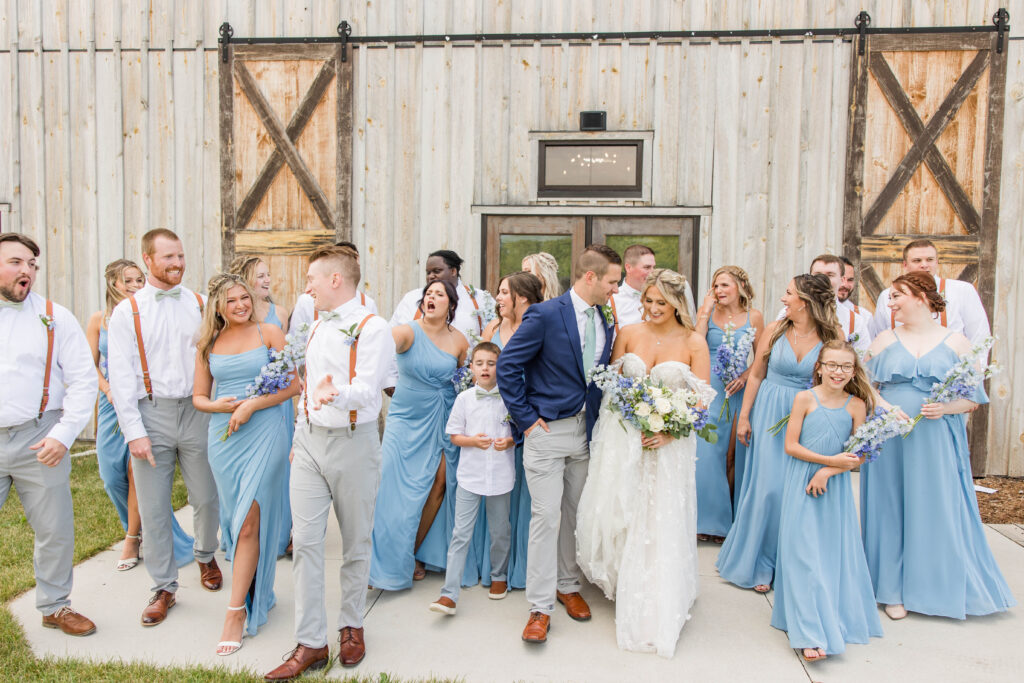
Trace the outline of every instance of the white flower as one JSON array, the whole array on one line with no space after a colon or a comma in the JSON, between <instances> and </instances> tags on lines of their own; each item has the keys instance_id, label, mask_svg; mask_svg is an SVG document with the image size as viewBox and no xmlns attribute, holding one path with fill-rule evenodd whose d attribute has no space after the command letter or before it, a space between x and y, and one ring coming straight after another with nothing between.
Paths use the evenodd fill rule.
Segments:
<instances>
[{"instance_id":1,"label":"white flower","mask_svg":"<svg viewBox=\"0 0 1024 683\"><path fill-rule=\"evenodd\" d=\"M655 398L654 405L655 409L658 413L667 414L671 412L673 407L672 402L670 399L663 397Z\"/></svg>"},{"instance_id":2,"label":"white flower","mask_svg":"<svg viewBox=\"0 0 1024 683\"><path fill-rule=\"evenodd\" d=\"M640 402L635 408L635 414L641 417L646 417L651 415L651 408L648 404L644 402Z\"/></svg>"},{"instance_id":3,"label":"white flower","mask_svg":"<svg viewBox=\"0 0 1024 683\"><path fill-rule=\"evenodd\" d=\"M652 414L649 419L649 423L651 430L655 432L659 432L663 430L665 426L664 420L661 415L657 414Z\"/></svg>"},{"instance_id":4,"label":"white flower","mask_svg":"<svg viewBox=\"0 0 1024 683\"><path fill-rule=\"evenodd\" d=\"M676 410L681 412L687 409L689 405L688 396L683 392L681 391L674 394L671 399L672 407Z\"/></svg>"}]
</instances>

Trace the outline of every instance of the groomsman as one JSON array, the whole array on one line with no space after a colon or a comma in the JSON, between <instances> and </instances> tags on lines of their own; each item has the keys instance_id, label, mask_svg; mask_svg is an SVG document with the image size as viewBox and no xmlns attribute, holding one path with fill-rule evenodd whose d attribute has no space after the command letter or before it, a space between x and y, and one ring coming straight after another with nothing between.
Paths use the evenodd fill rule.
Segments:
<instances>
[{"instance_id":1,"label":"groomsman","mask_svg":"<svg viewBox=\"0 0 1024 683\"><path fill-rule=\"evenodd\" d=\"M655 268L656 263L654 251L643 244L635 244L626 248L622 257L625 273L625 278L618 288L618 292L609 300L613 307L618 328L642 322L642 312L641 291L645 280ZM692 291L687 281L685 291L685 299L691 321L695 323L695 309Z\"/></svg>"},{"instance_id":2,"label":"groomsman","mask_svg":"<svg viewBox=\"0 0 1024 683\"><path fill-rule=\"evenodd\" d=\"M977 291L971 283L959 280L938 277L937 249L931 240L921 239L908 243L903 250L903 272L927 272L934 277L939 293L945 298L947 306L944 312L932 316L951 331L960 332L976 344L991 334L988 318ZM872 331L875 336L894 326L894 319L888 306L890 289L886 288L879 296L872 321Z\"/></svg>"},{"instance_id":3,"label":"groomsman","mask_svg":"<svg viewBox=\"0 0 1024 683\"><path fill-rule=\"evenodd\" d=\"M316 317L312 296L304 292L297 298L289 324L289 330L298 331L304 323L312 325ZM379 312L373 299L360 290L357 290L356 296L360 304L370 312L374 314ZM350 248L358 257L358 250L354 243L347 241L337 241L334 246Z\"/></svg>"},{"instance_id":4,"label":"groomsman","mask_svg":"<svg viewBox=\"0 0 1024 683\"><path fill-rule=\"evenodd\" d=\"M860 318L869 336L873 339L871 332L871 324L872 318L871 314L868 310L861 307L851 301L850 297L856 289L856 270L852 262L844 256L838 256L843 264L843 273L841 283L838 292L838 300L840 305L845 306L847 310L853 310L855 315Z\"/></svg>"},{"instance_id":5,"label":"groomsman","mask_svg":"<svg viewBox=\"0 0 1024 683\"><path fill-rule=\"evenodd\" d=\"M69 478L71 463L67 451L91 417L97 394L97 377L88 343L76 318L66 309L31 292L36 277L39 248L31 238L17 233L0 234L0 363L0 508L5 502L13 483L35 535L34 565L36 584L36 607L42 614L43 627L58 628L68 635L85 636L96 631L94 623L71 609L69 597L72 587L74 524Z\"/></svg>"},{"instance_id":6,"label":"groomsman","mask_svg":"<svg viewBox=\"0 0 1024 683\"><path fill-rule=\"evenodd\" d=\"M524 472L532 499L528 552L526 597L532 611L521 638L528 643L545 643L556 600L564 605L570 618L581 621L591 619L590 608L580 594L581 573L577 564L575 544L576 512L589 467L589 443L600 405L600 391L587 380L587 373L597 364L608 363L614 337L614 324L602 311L621 278L620 257L606 245L590 245L578 258L574 267L575 283L563 296L531 306L497 362L497 375L501 394L511 416L524 436Z\"/></svg>"},{"instance_id":7,"label":"groomsman","mask_svg":"<svg viewBox=\"0 0 1024 683\"><path fill-rule=\"evenodd\" d=\"M181 241L173 231L155 228L142 237L142 257L148 271L147 284L115 307L109 323L109 380L120 427L134 459L133 472L146 548L145 565L153 581L153 594L140 619L143 626L155 626L165 620L179 586L177 565L173 554L171 493L176 461L180 466L194 514L194 553L200 568L200 584L208 591L220 591L223 577L213 555L218 546L219 508L216 487L207 457L208 415L195 410L192 401L197 335L201 322L204 300L199 294L180 285L186 264Z\"/></svg>"},{"instance_id":8,"label":"groomsman","mask_svg":"<svg viewBox=\"0 0 1024 683\"><path fill-rule=\"evenodd\" d=\"M396 349L388 323L359 305L356 287L360 279L359 263L348 248L322 247L310 256L306 292L312 296L320 316L310 332L305 361L305 381L294 438L290 493L293 528L293 569L295 589L295 635L297 644L285 662L265 676L265 680L291 680L306 670L323 668L329 661L325 596L324 547L329 511L333 507L341 532L344 553L340 572L342 601L339 618L339 662L346 667L357 665L365 656L363 623L370 566L371 538L375 501L380 479L381 461L377 416L381 408L383 384Z\"/></svg>"}]
</instances>

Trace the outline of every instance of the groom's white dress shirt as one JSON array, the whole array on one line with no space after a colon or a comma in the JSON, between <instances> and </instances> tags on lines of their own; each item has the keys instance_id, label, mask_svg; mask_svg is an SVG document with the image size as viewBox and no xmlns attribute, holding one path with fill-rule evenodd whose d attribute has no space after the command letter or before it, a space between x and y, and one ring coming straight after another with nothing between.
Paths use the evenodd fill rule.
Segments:
<instances>
[{"instance_id":1,"label":"groom's white dress shirt","mask_svg":"<svg viewBox=\"0 0 1024 683\"><path fill-rule=\"evenodd\" d=\"M308 410L309 424L330 429L350 426L350 411L358 410L356 424L376 423L382 400L382 392L389 368L395 355L395 346L389 324L382 318L375 315L366 322L358 337L355 376L349 384L350 336L345 331L356 328L370 312L361 306L357 296L327 314L323 313L310 331L310 336L305 358L306 376L305 391L313 392L324 377L330 375L338 394L333 401L317 410L313 409L312 397L303 394L300 405L305 406L300 412L299 420L305 422L304 413Z\"/></svg>"},{"instance_id":2,"label":"groom's white dress shirt","mask_svg":"<svg viewBox=\"0 0 1024 683\"><path fill-rule=\"evenodd\" d=\"M580 339L581 351L585 346L585 339L588 316L586 312L588 308L594 308L595 340L595 362L598 362L604 348L605 340L605 321L600 307L593 307L588 304L575 292L574 288L570 287L570 295L573 305Z\"/></svg>"},{"instance_id":3,"label":"groom's white dress shirt","mask_svg":"<svg viewBox=\"0 0 1024 683\"><path fill-rule=\"evenodd\" d=\"M158 288L148 284L134 294L139 310L144 347L154 398L185 398L192 395L195 370L196 343L201 320L200 308L193 291L181 286L179 298L164 297L157 301ZM137 404L146 394L130 300L124 299L113 311L108 327L108 366L109 380L120 427L127 442L147 436Z\"/></svg>"},{"instance_id":4,"label":"groom's white dress shirt","mask_svg":"<svg viewBox=\"0 0 1024 683\"><path fill-rule=\"evenodd\" d=\"M0 309L0 382L0 428L17 426L37 417L41 405L47 349L47 327L41 318L46 315L45 298L30 292L19 309L5 306ZM49 387L49 396L45 411L64 410L61 419L47 434L69 448L90 419L96 399L98 379L87 340L77 320L69 310L55 303L53 307L54 344Z\"/></svg>"}]
</instances>

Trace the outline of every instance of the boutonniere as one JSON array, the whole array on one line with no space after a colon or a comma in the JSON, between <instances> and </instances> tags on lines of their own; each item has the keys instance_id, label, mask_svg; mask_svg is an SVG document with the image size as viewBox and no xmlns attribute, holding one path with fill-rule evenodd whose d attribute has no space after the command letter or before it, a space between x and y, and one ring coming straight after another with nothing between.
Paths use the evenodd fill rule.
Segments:
<instances>
[{"instance_id":1,"label":"boutonniere","mask_svg":"<svg viewBox=\"0 0 1024 683\"><path fill-rule=\"evenodd\" d=\"M611 305L606 303L601 307L601 311L607 326L614 326L616 322L614 313L612 309Z\"/></svg>"},{"instance_id":2,"label":"boutonniere","mask_svg":"<svg viewBox=\"0 0 1024 683\"><path fill-rule=\"evenodd\" d=\"M343 341L346 345L351 346L355 343L362 332L362 330L357 328L359 324L355 323L347 328L339 328L339 331L347 338Z\"/></svg>"},{"instance_id":3,"label":"boutonniere","mask_svg":"<svg viewBox=\"0 0 1024 683\"><path fill-rule=\"evenodd\" d=\"M472 285L466 285L466 290L471 298L475 299L476 295L476 290L474 286Z\"/></svg>"},{"instance_id":4,"label":"boutonniere","mask_svg":"<svg viewBox=\"0 0 1024 683\"><path fill-rule=\"evenodd\" d=\"M53 330L55 326L54 318L51 316L44 315L40 314L39 318L43 325L49 330Z\"/></svg>"},{"instance_id":5,"label":"boutonniere","mask_svg":"<svg viewBox=\"0 0 1024 683\"><path fill-rule=\"evenodd\" d=\"M505 424L509 424L509 426L512 422L512 418L511 415L507 413L505 417L503 418L502 423Z\"/></svg>"}]
</instances>

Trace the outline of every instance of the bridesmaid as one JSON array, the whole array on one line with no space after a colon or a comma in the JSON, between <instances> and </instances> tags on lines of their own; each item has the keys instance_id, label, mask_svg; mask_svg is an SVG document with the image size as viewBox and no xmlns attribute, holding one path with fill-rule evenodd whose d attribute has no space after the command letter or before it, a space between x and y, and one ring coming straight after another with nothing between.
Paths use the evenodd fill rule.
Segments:
<instances>
[{"instance_id":1,"label":"bridesmaid","mask_svg":"<svg viewBox=\"0 0 1024 683\"><path fill-rule=\"evenodd\" d=\"M542 280L528 272L517 272L506 276L500 281L496 301L498 316L485 331L485 337L503 349L520 325L526 311L531 305L542 301ZM515 482L510 498L511 518L511 547L508 570L508 580L510 588L523 589L526 584L527 550L531 512L531 498L526 484L523 463L523 446L521 438L515 449ZM489 538L485 537L478 546L481 556L486 556L486 550L489 546ZM481 530L481 524L478 520L477 530ZM489 573L481 573L486 577Z\"/></svg>"},{"instance_id":2,"label":"bridesmaid","mask_svg":"<svg viewBox=\"0 0 1024 683\"><path fill-rule=\"evenodd\" d=\"M815 386L797 395L785 435L786 452L790 455L786 468L771 626L787 632L791 647L798 649L807 662L844 652L847 643L867 644L870 638L883 636L861 540L849 471L864 460L844 450L845 441L873 410L874 393L853 346L844 341L835 341L823 346L814 369Z\"/></svg>"},{"instance_id":3,"label":"bridesmaid","mask_svg":"<svg viewBox=\"0 0 1024 683\"><path fill-rule=\"evenodd\" d=\"M758 345L737 424L737 440L748 446L747 459L733 525L719 555L716 565L722 577L738 586L766 593L770 590L776 561L781 498L787 458L784 449L784 430L775 436L768 430L790 412L796 393L810 386L814 364L821 345L840 338L840 330L835 311L835 295L827 276L802 274L790 281L781 300L786 307L785 317L768 325Z\"/></svg>"},{"instance_id":4,"label":"bridesmaid","mask_svg":"<svg viewBox=\"0 0 1024 683\"><path fill-rule=\"evenodd\" d=\"M891 619L901 619L910 611L958 619L1003 611L1016 604L986 541L974 490L966 432L966 413L989 400L980 385L971 400L961 399L948 403L925 403L934 383L941 382L946 374L972 346L961 333L947 331L932 316L946 307L931 274L911 272L894 279L889 306L900 328L882 332L868 349L868 366L880 389L884 406L895 406L911 416L925 416L905 439L889 439L878 459L861 469L861 516L864 545L876 598Z\"/></svg>"},{"instance_id":5,"label":"bridesmaid","mask_svg":"<svg viewBox=\"0 0 1024 683\"><path fill-rule=\"evenodd\" d=\"M111 312L118 303L144 286L145 278L139 266L128 259L118 259L107 265L105 271L106 288L105 309L95 312L89 319L86 332L99 378L100 394L98 398L96 432L97 459L99 471L104 487L116 510L126 534L121 556L114 567L118 571L126 571L134 568L139 563L141 540L141 521L136 497L129 450L118 425L117 418L111 399L110 385L107 379L107 325ZM193 547L194 541L173 518L172 526L174 553L178 566L184 566L194 559Z\"/></svg>"},{"instance_id":6,"label":"bridesmaid","mask_svg":"<svg viewBox=\"0 0 1024 683\"><path fill-rule=\"evenodd\" d=\"M258 256L239 256L232 261L228 269L228 273L239 275L249 285L255 296L254 302L256 319L261 322L275 325L284 332L288 333L288 323L290 316L290 311L286 306L274 304L271 297L271 278L269 264Z\"/></svg>"},{"instance_id":7,"label":"bridesmaid","mask_svg":"<svg viewBox=\"0 0 1024 683\"><path fill-rule=\"evenodd\" d=\"M522 259L521 266L523 272L532 274L538 278L541 284L542 302L561 296L561 287L558 276L558 263L552 255L546 252L538 252L526 256Z\"/></svg>"},{"instance_id":8,"label":"bridesmaid","mask_svg":"<svg viewBox=\"0 0 1024 683\"><path fill-rule=\"evenodd\" d=\"M382 476L375 509L370 580L372 586L386 590L403 590L425 575L424 563L444 569L454 511L444 505L449 482L454 480L459 451L452 446L445 428L456 394L452 379L457 367L462 365L468 349L466 336L452 325L459 300L454 284L447 279L436 279L424 288L416 320L392 328L397 354L398 379L388 413L382 444ZM429 547L425 542L429 530L436 539Z\"/></svg>"},{"instance_id":9,"label":"bridesmaid","mask_svg":"<svg viewBox=\"0 0 1024 683\"><path fill-rule=\"evenodd\" d=\"M270 360L269 350L284 348L284 334L277 326L257 322L254 296L246 281L239 275L223 274L212 278L197 347L193 401L197 410L212 413L208 434L209 460L217 486L227 560L232 562L231 593L217 654L224 657L241 649L243 632L254 636L276 602L273 590L279 545L283 528L281 521L288 511L288 460L291 443L288 425L292 420L291 398L299 393L299 383L292 378L287 387L275 393L244 399L246 388ZM216 395L210 395L215 382Z\"/></svg>"},{"instance_id":10,"label":"bridesmaid","mask_svg":"<svg viewBox=\"0 0 1024 683\"><path fill-rule=\"evenodd\" d=\"M697 442L696 478L698 510L697 540L722 543L732 525L734 500L738 498L739 484L743 475L746 447L736 442L735 427L740 407L743 403L744 387L751 370L749 366L747 370L726 386L715 373L711 372L711 386L716 390L716 398L709 408L709 420L717 425L718 442L713 445L700 438ZM723 343L726 329L733 328L733 347L752 329L756 332L752 349L756 349L765 325L762 314L750 306L755 296L746 272L737 266L723 266L713 273L711 288L698 312L696 331L706 338L713 366L719 348ZM729 460L734 463L735 494L730 493ZM727 392L730 398L729 411L719 419Z\"/></svg>"}]
</instances>

